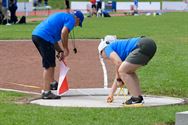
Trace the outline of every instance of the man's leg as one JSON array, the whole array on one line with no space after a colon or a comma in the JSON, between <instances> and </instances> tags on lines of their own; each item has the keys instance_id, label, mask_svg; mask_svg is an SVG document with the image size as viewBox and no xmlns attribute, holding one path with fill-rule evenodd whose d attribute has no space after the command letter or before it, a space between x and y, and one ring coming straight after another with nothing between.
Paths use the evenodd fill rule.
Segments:
<instances>
[{"instance_id":1,"label":"man's leg","mask_svg":"<svg viewBox=\"0 0 188 125\"><path fill-rule=\"evenodd\" d=\"M54 73L55 67L51 67L44 69L43 73L44 87L44 91L42 93L42 98L45 99L59 99L62 97L57 95L56 95L52 93L51 89L50 85L51 87L51 82L52 84L55 80L54 79Z\"/></svg>"},{"instance_id":2,"label":"man's leg","mask_svg":"<svg viewBox=\"0 0 188 125\"><path fill-rule=\"evenodd\" d=\"M54 75L55 67L49 67L48 69L44 69L43 74L43 78L45 85L44 84L44 89L45 91L50 90L50 83L51 83L55 81L54 79Z\"/></svg>"},{"instance_id":3,"label":"man's leg","mask_svg":"<svg viewBox=\"0 0 188 125\"><path fill-rule=\"evenodd\" d=\"M43 89L45 91L42 91L42 98L45 99L60 99L61 97L56 95L51 92L50 87L50 83L54 82L54 73L56 64L55 63L55 52L54 45L48 42L47 42L39 37L37 36L32 36L32 40L34 43L39 52L42 57L42 63L44 68L43 73L43 80L44 84Z\"/></svg>"}]
</instances>

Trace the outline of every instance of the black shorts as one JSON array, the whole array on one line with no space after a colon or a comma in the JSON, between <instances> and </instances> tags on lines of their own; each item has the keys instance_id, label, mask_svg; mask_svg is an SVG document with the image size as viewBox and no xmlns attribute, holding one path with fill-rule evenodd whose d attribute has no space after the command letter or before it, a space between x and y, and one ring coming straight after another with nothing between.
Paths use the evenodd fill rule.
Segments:
<instances>
[{"instance_id":1,"label":"black shorts","mask_svg":"<svg viewBox=\"0 0 188 125\"><path fill-rule=\"evenodd\" d=\"M143 37L145 38L141 38L139 42L138 42L136 46L137 46L128 56L126 59L126 61L134 64L145 65L149 62L154 55L156 51L157 47L155 43L152 39L147 38Z\"/></svg>"},{"instance_id":2,"label":"black shorts","mask_svg":"<svg viewBox=\"0 0 188 125\"><path fill-rule=\"evenodd\" d=\"M32 35L32 40L39 52L42 58L42 63L44 68L48 69L50 67L54 67L56 66L55 59L55 49L53 44L47 41L46 41L40 37L35 35Z\"/></svg>"}]
</instances>

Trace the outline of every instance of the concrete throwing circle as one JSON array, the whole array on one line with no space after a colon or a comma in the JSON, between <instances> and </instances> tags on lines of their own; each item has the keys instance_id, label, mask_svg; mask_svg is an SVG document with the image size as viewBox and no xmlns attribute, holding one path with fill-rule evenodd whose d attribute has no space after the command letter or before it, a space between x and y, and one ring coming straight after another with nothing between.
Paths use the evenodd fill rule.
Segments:
<instances>
[{"instance_id":1,"label":"concrete throwing circle","mask_svg":"<svg viewBox=\"0 0 188 125\"><path fill-rule=\"evenodd\" d=\"M107 96L65 96L58 100L47 100L41 99L35 100L31 102L33 104L37 104L46 106L50 106L67 107L93 107L108 108L113 107L111 108L122 107L127 107L122 104L125 100L125 97L123 96L116 96L114 97L114 101L111 103L107 103L106 100ZM144 105L143 103L142 107L156 106L168 105L177 104L181 104L185 101L183 99L177 98L168 97L158 96L145 96L144 99ZM139 106L137 107L141 107L142 106ZM128 97L126 98L131 98L129 97Z\"/></svg>"}]
</instances>

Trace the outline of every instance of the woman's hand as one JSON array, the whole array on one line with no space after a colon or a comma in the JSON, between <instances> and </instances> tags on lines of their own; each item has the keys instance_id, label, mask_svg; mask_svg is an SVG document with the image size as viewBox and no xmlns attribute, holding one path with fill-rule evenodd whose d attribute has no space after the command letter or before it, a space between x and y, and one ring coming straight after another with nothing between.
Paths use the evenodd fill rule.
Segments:
<instances>
[{"instance_id":1,"label":"woman's hand","mask_svg":"<svg viewBox=\"0 0 188 125\"><path fill-rule=\"evenodd\" d=\"M113 95L109 95L107 98L107 103L112 103L113 101Z\"/></svg>"}]
</instances>

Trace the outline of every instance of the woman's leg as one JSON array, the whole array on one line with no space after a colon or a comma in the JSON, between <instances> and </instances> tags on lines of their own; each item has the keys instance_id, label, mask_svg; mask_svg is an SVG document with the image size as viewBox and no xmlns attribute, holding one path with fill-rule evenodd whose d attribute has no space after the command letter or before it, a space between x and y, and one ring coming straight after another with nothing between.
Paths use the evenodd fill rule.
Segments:
<instances>
[{"instance_id":1,"label":"woman's leg","mask_svg":"<svg viewBox=\"0 0 188 125\"><path fill-rule=\"evenodd\" d=\"M136 70L142 66L140 65L134 64L124 61L121 65L119 69L119 74L121 78L125 84L129 91L132 96L137 96L141 95L141 92L139 80L136 73Z\"/></svg>"}]
</instances>

